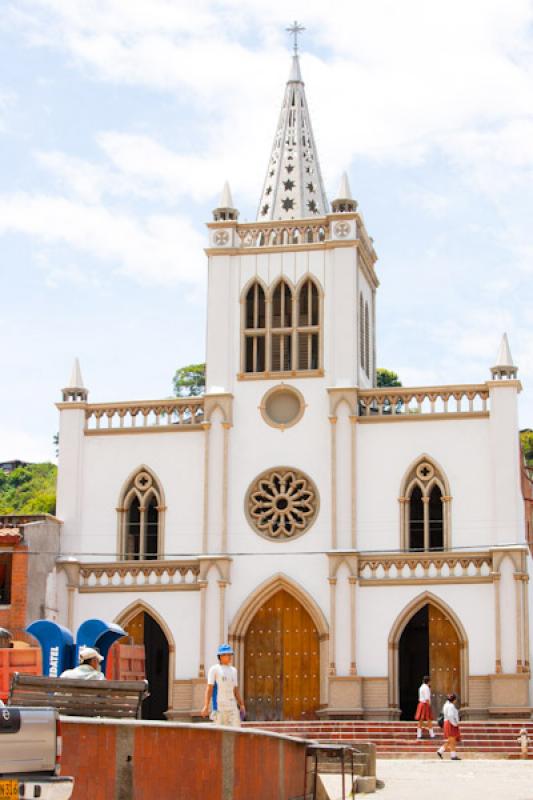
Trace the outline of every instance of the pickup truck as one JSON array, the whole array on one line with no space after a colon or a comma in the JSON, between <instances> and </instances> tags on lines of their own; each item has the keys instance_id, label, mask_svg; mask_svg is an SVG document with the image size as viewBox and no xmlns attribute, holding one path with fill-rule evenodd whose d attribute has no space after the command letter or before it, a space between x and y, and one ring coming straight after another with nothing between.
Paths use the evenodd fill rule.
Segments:
<instances>
[{"instance_id":1,"label":"pickup truck","mask_svg":"<svg viewBox=\"0 0 533 800\"><path fill-rule=\"evenodd\" d=\"M2 707L0 709L0 800L4 798L23 798L27 800L38 798L42 800L67 800L71 797L74 785L74 778L60 776L61 745L61 725L57 711L53 708L39 707Z\"/></svg>"}]
</instances>

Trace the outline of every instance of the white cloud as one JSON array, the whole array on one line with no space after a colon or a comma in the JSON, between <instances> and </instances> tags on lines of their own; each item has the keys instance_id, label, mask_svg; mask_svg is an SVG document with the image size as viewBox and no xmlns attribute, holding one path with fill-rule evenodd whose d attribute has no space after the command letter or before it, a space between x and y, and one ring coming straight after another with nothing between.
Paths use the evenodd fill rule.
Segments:
<instances>
[{"instance_id":1,"label":"white cloud","mask_svg":"<svg viewBox=\"0 0 533 800\"><path fill-rule=\"evenodd\" d=\"M11 195L0 195L0 234L8 232L31 235L46 244L64 244L95 257L112 270L141 282L168 284L179 282L196 285L204 281L205 264L202 250L203 240L187 219L174 215L161 214L140 218L120 212L114 212L104 207L85 204L50 195L20 193Z\"/></svg>"}]
</instances>

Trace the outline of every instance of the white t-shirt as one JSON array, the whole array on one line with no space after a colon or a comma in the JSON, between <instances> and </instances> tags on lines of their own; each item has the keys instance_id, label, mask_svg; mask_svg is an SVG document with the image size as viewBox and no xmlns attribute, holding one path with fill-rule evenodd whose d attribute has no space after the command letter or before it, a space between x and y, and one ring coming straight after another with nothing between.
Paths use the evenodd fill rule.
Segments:
<instances>
[{"instance_id":1,"label":"white t-shirt","mask_svg":"<svg viewBox=\"0 0 533 800\"><path fill-rule=\"evenodd\" d=\"M445 720L447 720L453 724L453 725L458 726L460 721L459 716L459 712L456 706L451 701L446 701L443 707L442 711Z\"/></svg>"},{"instance_id":2,"label":"white t-shirt","mask_svg":"<svg viewBox=\"0 0 533 800\"><path fill-rule=\"evenodd\" d=\"M431 692L430 688L427 684L423 683L419 688L419 702L431 702Z\"/></svg>"},{"instance_id":3,"label":"white t-shirt","mask_svg":"<svg viewBox=\"0 0 533 800\"><path fill-rule=\"evenodd\" d=\"M234 694L234 689L238 686L237 673L237 669L231 665L214 664L209 670L208 677L208 684L212 686L216 683L217 689L216 700L213 704L214 710L227 710L236 708L236 700Z\"/></svg>"},{"instance_id":4,"label":"white t-shirt","mask_svg":"<svg viewBox=\"0 0 533 800\"><path fill-rule=\"evenodd\" d=\"M60 675L60 678L66 678L82 680L105 680L105 675L100 671L95 669L89 664L82 664L74 668L66 670Z\"/></svg>"}]
</instances>

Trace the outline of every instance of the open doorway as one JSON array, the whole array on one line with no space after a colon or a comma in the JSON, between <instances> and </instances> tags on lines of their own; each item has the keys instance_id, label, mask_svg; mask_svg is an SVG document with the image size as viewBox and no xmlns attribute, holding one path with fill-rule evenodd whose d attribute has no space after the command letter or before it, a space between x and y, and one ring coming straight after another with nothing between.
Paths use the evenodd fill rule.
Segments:
<instances>
[{"instance_id":1,"label":"open doorway","mask_svg":"<svg viewBox=\"0 0 533 800\"><path fill-rule=\"evenodd\" d=\"M145 699L142 708L142 719L160 720L165 719L164 715L168 708L169 664L169 647L167 639L162 629L158 623L148 612L140 611L124 626L133 643L145 646L145 657L146 675L149 685L150 696Z\"/></svg>"},{"instance_id":2,"label":"open doorway","mask_svg":"<svg viewBox=\"0 0 533 800\"><path fill-rule=\"evenodd\" d=\"M437 717L448 694L454 692L460 697L461 681L459 636L454 624L444 611L432 603L427 603L414 614L405 626L399 641L399 700L402 720L413 720L418 698L418 689L425 675L431 675L432 704L433 716Z\"/></svg>"}]
</instances>

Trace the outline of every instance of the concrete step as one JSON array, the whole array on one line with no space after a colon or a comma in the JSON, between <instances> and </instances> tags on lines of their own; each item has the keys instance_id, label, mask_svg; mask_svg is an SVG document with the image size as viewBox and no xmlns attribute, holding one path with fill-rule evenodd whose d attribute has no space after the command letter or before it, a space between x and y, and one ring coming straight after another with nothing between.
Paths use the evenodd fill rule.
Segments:
<instances>
[{"instance_id":1,"label":"concrete step","mask_svg":"<svg viewBox=\"0 0 533 800\"><path fill-rule=\"evenodd\" d=\"M274 732L336 744L344 743L356 746L358 742L374 742L379 757L433 757L437 748L443 741L441 729L435 726L436 735L434 739L425 736L420 740L416 738L416 722L326 721L300 721L245 723L249 727L257 727ZM461 752L472 757L507 757L516 758L521 754L517 738L521 729L525 727L532 743L530 749L533 754L533 721L506 721L470 721L461 723Z\"/></svg>"}]
</instances>

